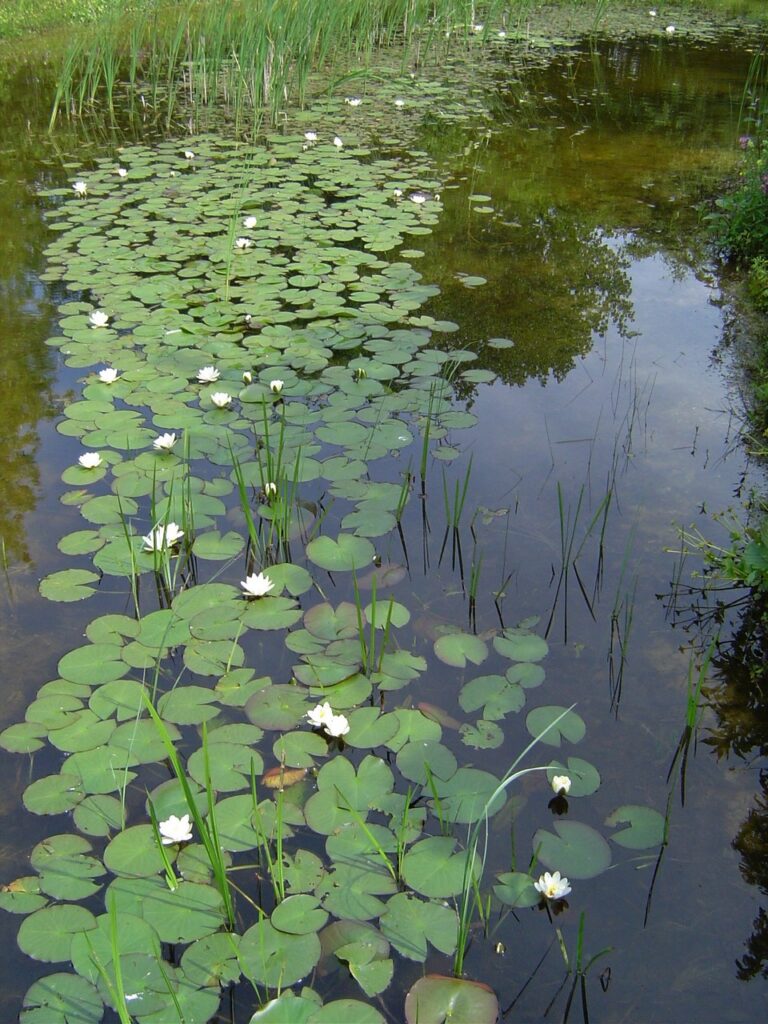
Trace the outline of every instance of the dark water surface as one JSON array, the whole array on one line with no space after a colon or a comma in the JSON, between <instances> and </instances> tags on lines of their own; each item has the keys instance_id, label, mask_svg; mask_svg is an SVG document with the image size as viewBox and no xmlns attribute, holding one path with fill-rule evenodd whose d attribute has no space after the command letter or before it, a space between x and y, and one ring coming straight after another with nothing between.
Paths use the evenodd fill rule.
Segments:
<instances>
[{"instance_id":1,"label":"dark water surface","mask_svg":"<svg viewBox=\"0 0 768 1024\"><path fill-rule=\"evenodd\" d=\"M470 490L460 535L465 574L475 553L482 561L476 608L477 632L537 615L548 632L547 695L552 704L577 704L588 734L575 753L599 767L603 784L580 817L597 826L620 804L649 804L664 813L670 788L666 776L684 723L692 634L675 625L668 596L676 569L677 526L695 524L710 537L724 536L705 514L733 504L750 472L739 438L738 378L727 343L729 318L716 275L696 241L697 204L733 164L739 102L750 54L732 41L695 45L679 40L582 46L518 82L499 76L494 129L487 138L425 126L423 141L446 179L443 214L433 234L419 237L421 274L442 289L426 311L460 325L450 343L479 352L476 364L498 374L493 385L461 385L456 401L479 416L479 425L453 439L473 459ZM654 864L617 849L613 870L574 885L569 911L556 921L573 952L579 913L585 909L585 955L610 947L586 978L591 1021L757 1021L766 1013L764 980L739 980L737 969L766 891L766 871L746 883L733 839L756 800L760 765L749 744L740 757L718 759L707 745L691 750L683 807L677 789L671 801L670 838L644 922ZM47 345L62 294L39 280L47 231L34 187L67 178L50 143L42 147L17 115L0 154L2 244L0 332L0 532L8 570L0 583L0 671L4 684L2 726L19 721L40 683L55 677L58 657L77 644L94 611L88 604L50 605L36 594L39 578L70 563L56 551L55 540L81 523L76 510L58 505L61 471L78 455L76 443L55 433L55 417L78 378ZM466 971L494 986L509 1022L563 1019L563 962L551 930L527 929L528 913L508 917L472 944ZM470 607L450 538L440 560L445 517L440 493L428 505L431 531L426 537L415 508L403 524L412 575L404 585L416 635L428 636L438 622L467 623ZM53 827L21 809L20 794L40 765L2 753L3 878L27 874L29 849ZM4 914L0 1018L14 1020L29 980L45 972L15 948L16 919ZM531 831L524 811L530 788L520 785L521 812L513 828L521 871L528 865ZM573 523L578 571L560 585L562 519ZM522 746L523 730L500 751L479 751L474 763L498 771ZM493 824L501 841L488 870L508 871L509 818ZM454 707L435 672L415 699ZM467 289L457 275L481 275L488 283ZM404 964L405 988L419 975L420 965ZM608 512L590 532L590 521L610 494ZM616 623L629 638L621 659ZM510 348L488 346L491 338L510 339ZM9 92L3 116L19 101ZM582 1019L578 1000L569 1019Z\"/></svg>"}]
</instances>

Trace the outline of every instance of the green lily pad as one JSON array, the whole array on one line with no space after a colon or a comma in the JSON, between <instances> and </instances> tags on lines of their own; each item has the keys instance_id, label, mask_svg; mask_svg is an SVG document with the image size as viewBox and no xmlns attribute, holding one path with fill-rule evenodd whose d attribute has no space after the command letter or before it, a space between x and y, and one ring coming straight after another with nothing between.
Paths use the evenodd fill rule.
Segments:
<instances>
[{"instance_id":1,"label":"green lily pad","mask_svg":"<svg viewBox=\"0 0 768 1024\"><path fill-rule=\"evenodd\" d=\"M60 972L39 979L29 988L24 997L24 1009L19 1020L28 1024L78 1024L98 1024L102 1020L104 1009L102 999L96 987L83 978L71 973Z\"/></svg>"},{"instance_id":2,"label":"green lily pad","mask_svg":"<svg viewBox=\"0 0 768 1024\"><path fill-rule=\"evenodd\" d=\"M569 757L566 766L557 761L551 762L547 772L547 778L551 785L554 775L567 775L571 780L571 786L568 792L568 797L579 797L592 795L600 787L601 781L600 776L596 768L588 762L579 758Z\"/></svg>"},{"instance_id":3,"label":"green lily pad","mask_svg":"<svg viewBox=\"0 0 768 1024\"><path fill-rule=\"evenodd\" d=\"M480 664L488 657L488 648L484 641L478 637L471 634L461 633L448 633L438 638L434 644L434 651L437 657L446 664L455 667L464 668L468 661L476 665Z\"/></svg>"},{"instance_id":4,"label":"green lily pad","mask_svg":"<svg viewBox=\"0 0 768 1024\"><path fill-rule=\"evenodd\" d=\"M295 984L310 973L320 958L321 952L320 940L315 933L295 935L280 931L266 919L262 919L244 933L240 946L240 964L244 974L256 984L274 988L281 988Z\"/></svg>"},{"instance_id":5,"label":"green lily pad","mask_svg":"<svg viewBox=\"0 0 768 1024\"><path fill-rule=\"evenodd\" d=\"M466 1021L475 1024L496 1024L500 1011L498 1001L492 989L484 984L459 978L431 974L418 980L407 993L405 1003L405 1014L406 1024L443 1024L447 1020Z\"/></svg>"},{"instance_id":6,"label":"green lily pad","mask_svg":"<svg viewBox=\"0 0 768 1024\"><path fill-rule=\"evenodd\" d=\"M548 644L543 638L526 631L507 629L501 635L494 637L494 647L497 652L513 661L522 662L537 662L543 659L548 653Z\"/></svg>"},{"instance_id":7,"label":"green lily pad","mask_svg":"<svg viewBox=\"0 0 768 1024\"><path fill-rule=\"evenodd\" d=\"M403 859L403 876L409 887L422 895L431 898L442 899L455 896L462 892L466 881L471 880L473 874L479 872L479 864L476 860L472 865L468 865L468 855L466 851L456 849L456 840L449 836L432 836L418 842L410 848Z\"/></svg>"},{"instance_id":8,"label":"green lily pad","mask_svg":"<svg viewBox=\"0 0 768 1024\"><path fill-rule=\"evenodd\" d=\"M498 883L493 888L494 893L501 902L510 907L522 908L536 906L541 898L541 894L535 889L533 879L527 873L519 872L508 872L498 875Z\"/></svg>"},{"instance_id":9,"label":"green lily pad","mask_svg":"<svg viewBox=\"0 0 768 1024\"><path fill-rule=\"evenodd\" d=\"M606 819L605 824L614 828L625 823L628 827L612 834L610 838L619 845L628 849L641 850L656 847L664 841L665 829L665 819L658 811L650 807L641 805L623 805L612 812Z\"/></svg>"},{"instance_id":10,"label":"green lily pad","mask_svg":"<svg viewBox=\"0 0 768 1024\"><path fill-rule=\"evenodd\" d=\"M320 931L327 921L328 914L320 908L319 901L316 897L305 894L297 894L286 897L274 910L271 917L272 925L280 931L292 934L301 935Z\"/></svg>"},{"instance_id":11,"label":"green lily pad","mask_svg":"<svg viewBox=\"0 0 768 1024\"><path fill-rule=\"evenodd\" d=\"M429 943L447 955L452 954L456 946L458 921L455 909L440 902L421 900L407 893L397 893L387 901L386 909L380 920L381 932L404 957L420 962L426 961Z\"/></svg>"},{"instance_id":12,"label":"green lily pad","mask_svg":"<svg viewBox=\"0 0 768 1024\"><path fill-rule=\"evenodd\" d=\"M181 960L181 967L190 984L197 987L223 987L239 982L241 971L238 961L240 940L237 934L221 933L204 937L191 944L185 951Z\"/></svg>"},{"instance_id":13,"label":"green lily pad","mask_svg":"<svg viewBox=\"0 0 768 1024\"><path fill-rule=\"evenodd\" d=\"M90 931L96 927L96 920L91 912L77 905L64 904L41 909L33 913L22 922L17 939L19 945L23 952L34 959L49 962L70 961L70 947L74 936L81 932Z\"/></svg>"},{"instance_id":14,"label":"green lily pad","mask_svg":"<svg viewBox=\"0 0 768 1024\"><path fill-rule=\"evenodd\" d=\"M575 711L559 706L543 706L533 710L527 715L526 724L529 733L540 742L553 746L560 746L562 738L576 744L582 740L586 732L586 726L583 720Z\"/></svg>"},{"instance_id":15,"label":"green lily pad","mask_svg":"<svg viewBox=\"0 0 768 1024\"><path fill-rule=\"evenodd\" d=\"M325 536L318 537L309 542L306 549L307 557L316 565L331 572L338 571L362 570L370 564L374 556L375 549L369 540L350 534L339 534L336 540Z\"/></svg>"},{"instance_id":16,"label":"green lily pad","mask_svg":"<svg viewBox=\"0 0 768 1024\"><path fill-rule=\"evenodd\" d=\"M73 602L83 600L94 594L95 586L101 580L99 574L83 569L67 569L50 574L41 581L39 588L41 595L48 600L62 602Z\"/></svg>"},{"instance_id":17,"label":"green lily pad","mask_svg":"<svg viewBox=\"0 0 768 1024\"><path fill-rule=\"evenodd\" d=\"M594 829L583 823L568 820L552 822L557 836L540 828L533 837L533 847L539 860L551 870L558 870L568 878L585 879L596 877L609 867L612 859L610 847L605 839Z\"/></svg>"}]
</instances>

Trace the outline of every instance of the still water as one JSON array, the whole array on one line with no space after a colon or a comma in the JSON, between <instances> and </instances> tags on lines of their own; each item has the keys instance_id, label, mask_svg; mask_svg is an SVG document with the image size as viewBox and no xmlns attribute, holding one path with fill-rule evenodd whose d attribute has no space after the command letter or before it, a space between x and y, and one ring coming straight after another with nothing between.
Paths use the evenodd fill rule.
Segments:
<instances>
[{"instance_id":1,"label":"still water","mask_svg":"<svg viewBox=\"0 0 768 1024\"><path fill-rule=\"evenodd\" d=\"M573 950L579 913L585 911L585 958L609 948L586 977L589 1018L594 1021L750 1021L762 1018L766 1003L762 979L741 980L738 966L757 921L766 873L746 874L733 840L757 800L760 762L751 743L736 757L718 757L704 743L690 748L683 805L678 771L666 778L685 720L686 690L699 628L685 629L671 593L678 566L679 528L693 525L720 541L724 532L707 516L738 501L753 476L740 440L739 370L729 345L732 314L698 237L698 204L734 163L738 102L750 55L728 40L703 44L660 41L583 44L524 76L497 73L490 132L424 125L419 140L443 179L441 215L431 234L419 237L418 271L441 289L424 310L459 327L441 346L478 352L474 366L495 372L494 383L457 383L454 402L478 417L478 424L447 439L471 465L469 495L458 534L445 540L440 466L433 466L434 501L409 503L400 539L386 541L385 561L407 561L409 573L393 593L410 608L414 650L448 621L481 633L537 615L548 645L547 702L576 708L589 728L576 754L598 766L603 784L581 816L597 827L620 804L670 808L669 842L654 879L654 860L622 851L613 870L575 884L568 911L556 921ZM44 341L56 332L56 306L66 298L61 286L40 281L48 232L35 188L72 178L19 116L1 154L3 240L0 380L5 401L0 432L0 533L4 546L0 664L5 691L2 726L19 721L41 682L55 678L59 657L78 643L100 600L103 611L125 611L124 597L104 593L87 603L50 605L37 594L38 579L71 563L54 548L58 537L82 526L76 509L59 505L62 470L77 458L78 445L54 429L63 404L79 393L81 375ZM467 975L492 985L509 1021L561 1020L565 1012L564 967L552 929L528 928L525 913L491 918L488 936L476 930L466 966ZM27 874L29 849L44 836L70 828L65 818L32 817L21 809L20 795L31 779L57 769L49 753L30 758L2 753L3 878ZM509 871L509 836L521 871L527 869L534 819L527 805L542 798L522 781L515 820L497 821L488 871ZM2 1018L14 1020L29 982L48 971L17 951L15 917L3 915ZM412 697L455 713L455 697L434 668ZM522 730L501 750L473 750L472 764L495 771L525 744ZM419 977L422 965L400 960L396 975L399 993ZM392 1020L400 1020L402 996L389 990L380 1005ZM480 565L475 608L468 599L470 564ZM573 537L568 573L563 573L562 532ZM698 735L703 740L716 721L705 713ZM445 972L445 961L435 955L426 968ZM725 619L721 640L738 624ZM465 274L487 282L467 288ZM743 733L760 735L748 719Z\"/></svg>"}]
</instances>

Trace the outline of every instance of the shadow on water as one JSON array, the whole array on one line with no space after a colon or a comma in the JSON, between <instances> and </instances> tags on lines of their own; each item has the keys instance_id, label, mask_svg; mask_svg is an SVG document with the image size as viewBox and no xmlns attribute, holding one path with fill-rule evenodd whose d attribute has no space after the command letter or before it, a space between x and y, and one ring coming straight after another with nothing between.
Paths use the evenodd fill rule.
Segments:
<instances>
[{"instance_id":1,"label":"shadow on water","mask_svg":"<svg viewBox=\"0 0 768 1024\"><path fill-rule=\"evenodd\" d=\"M468 445L472 453L473 508L465 513L461 539L484 584L474 609L478 632L534 611L551 624L552 665L563 705L575 700L590 723L590 758L603 765L602 813L626 802L668 806L664 779L684 715L689 639L671 631L655 595L670 583L673 524L727 503L744 472L743 456L732 444L727 388L711 357L724 328L713 274L696 239L696 203L732 164L737 99L748 56L719 44L699 46L603 42L581 47L509 86L499 74L493 129L485 137L427 126L420 141L448 177L444 212L433 234L419 239L423 279L441 286L428 312L460 326L443 344L478 351L476 367L497 373L493 387L457 382L456 399L471 406L481 421ZM759 797L738 762L757 767L766 753L764 679L765 641L746 614L715 658L716 684L706 692L716 718L705 738L729 769L693 750L685 809L676 806L647 928L641 926L653 864L638 860L635 871L611 872L588 884L596 911L585 924L585 944L593 954L609 945L614 952L565 985L559 950L523 940L513 915L493 922L489 937L475 936L468 967L495 987L510 1020L585 1019L597 1020L754 1020L763 994L738 982L766 973L768 923L748 886L766 889L767 773L761 769ZM15 89L28 90L29 80L6 83L2 109L18 111L0 160L1 350L0 529L10 570L33 561L50 505L36 509L43 474L58 492L59 441L44 425L59 411L57 390L74 383L46 345L62 295L39 280L48 230L33 190L65 179L62 161L19 116ZM442 619L462 621L469 583L436 590L425 568L411 580L424 634ZM430 538L419 515L409 513L402 526L412 552L422 544L435 566L440 560L440 528ZM529 791L523 788L518 817L493 824L523 852ZM68 610L48 626L59 644L89 613ZM30 660L16 688L32 690L43 678L38 661L55 661L48 650ZM31 595L21 617L33 645L41 602ZM6 978L5 1006L16 1007L18 978ZM744 915L755 917L754 933L742 954ZM13 830L21 851L31 844L23 822ZM15 761L14 800L26 784ZM429 700L445 701L434 679Z\"/></svg>"}]
</instances>

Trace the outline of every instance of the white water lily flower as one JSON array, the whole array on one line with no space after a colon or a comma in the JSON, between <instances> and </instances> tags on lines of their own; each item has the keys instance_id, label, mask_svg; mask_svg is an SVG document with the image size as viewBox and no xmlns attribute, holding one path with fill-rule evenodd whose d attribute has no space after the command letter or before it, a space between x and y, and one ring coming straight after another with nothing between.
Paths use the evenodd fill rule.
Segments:
<instances>
[{"instance_id":1,"label":"white water lily flower","mask_svg":"<svg viewBox=\"0 0 768 1024\"><path fill-rule=\"evenodd\" d=\"M242 375L242 379L245 384L251 384L253 379L253 375L251 371L244 371Z\"/></svg>"},{"instance_id":2,"label":"white water lily flower","mask_svg":"<svg viewBox=\"0 0 768 1024\"><path fill-rule=\"evenodd\" d=\"M94 310L89 315L89 322L92 328L99 328L107 326L109 321L109 315L101 310Z\"/></svg>"},{"instance_id":3,"label":"white water lily flower","mask_svg":"<svg viewBox=\"0 0 768 1024\"><path fill-rule=\"evenodd\" d=\"M401 108L405 106L405 100L399 97L394 100L394 104L396 108Z\"/></svg>"},{"instance_id":4,"label":"white water lily flower","mask_svg":"<svg viewBox=\"0 0 768 1024\"><path fill-rule=\"evenodd\" d=\"M88 191L88 187L86 182L82 180L79 180L74 182L72 186L73 190L78 197L85 197Z\"/></svg>"},{"instance_id":5,"label":"white water lily flower","mask_svg":"<svg viewBox=\"0 0 768 1024\"><path fill-rule=\"evenodd\" d=\"M398 188L393 189L393 194L397 200L403 196L403 190Z\"/></svg>"},{"instance_id":6,"label":"white water lily flower","mask_svg":"<svg viewBox=\"0 0 768 1024\"><path fill-rule=\"evenodd\" d=\"M276 482L266 482L263 487L264 494L268 497L271 496L276 496L278 490Z\"/></svg>"},{"instance_id":7,"label":"white water lily flower","mask_svg":"<svg viewBox=\"0 0 768 1024\"><path fill-rule=\"evenodd\" d=\"M184 157L188 160L193 160L195 159L195 155L194 151L190 150L185 150L184 153Z\"/></svg>"},{"instance_id":8,"label":"white water lily flower","mask_svg":"<svg viewBox=\"0 0 768 1024\"><path fill-rule=\"evenodd\" d=\"M347 734L350 730L348 719L343 715L332 715L330 719L324 726L326 732L332 737L339 737Z\"/></svg>"},{"instance_id":9,"label":"white water lily flower","mask_svg":"<svg viewBox=\"0 0 768 1024\"><path fill-rule=\"evenodd\" d=\"M252 239L243 236L236 239L234 244L236 249L242 250L246 250L251 248L254 244Z\"/></svg>"},{"instance_id":10,"label":"white water lily flower","mask_svg":"<svg viewBox=\"0 0 768 1024\"><path fill-rule=\"evenodd\" d=\"M88 452L81 454L78 460L80 466L85 469L94 469L100 466L102 462L102 458L100 454L96 452Z\"/></svg>"},{"instance_id":11,"label":"white water lily flower","mask_svg":"<svg viewBox=\"0 0 768 1024\"><path fill-rule=\"evenodd\" d=\"M572 891L567 878L561 876L559 871L555 871L554 873L544 872L534 884L534 888L545 898L555 900L563 898Z\"/></svg>"},{"instance_id":12,"label":"white water lily flower","mask_svg":"<svg viewBox=\"0 0 768 1024\"><path fill-rule=\"evenodd\" d=\"M214 383L220 378L220 371L213 366L204 366L197 372L197 380L201 383Z\"/></svg>"},{"instance_id":13,"label":"white water lily flower","mask_svg":"<svg viewBox=\"0 0 768 1024\"><path fill-rule=\"evenodd\" d=\"M343 146L343 142L342 140L339 136L335 136L333 140L333 145L337 148L342 148Z\"/></svg>"},{"instance_id":14,"label":"white water lily flower","mask_svg":"<svg viewBox=\"0 0 768 1024\"><path fill-rule=\"evenodd\" d=\"M308 131L304 133L304 137L308 143L315 143L318 138L317 133L313 131Z\"/></svg>"},{"instance_id":15,"label":"white water lily flower","mask_svg":"<svg viewBox=\"0 0 768 1024\"><path fill-rule=\"evenodd\" d=\"M265 595L274 588L274 583L265 573L261 573L248 575L244 581L241 582L245 598L259 598Z\"/></svg>"},{"instance_id":16,"label":"white water lily flower","mask_svg":"<svg viewBox=\"0 0 768 1024\"><path fill-rule=\"evenodd\" d=\"M162 841L163 845L185 842L192 839L192 827L189 814L186 814L180 818L174 815L172 815L167 819L158 823L158 828Z\"/></svg>"},{"instance_id":17,"label":"white water lily flower","mask_svg":"<svg viewBox=\"0 0 768 1024\"><path fill-rule=\"evenodd\" d=\"M419 191L410 194L408 197L410 201L418 205L426 203L428 198L429 198L426 193Z\"/></svg>"},{"instance_id":18,"label":"white water lily flower","mask_svg":"<svg viewBox=\"0 0 768 1024\"><path fill-rule=\"evenodd\" d=\"M497 33L498 38L501 39L505 39L506 37L506 31L500 29Z\"/></svg>"},{"instance_id":19,"label":"white water lily flower","mask_svg":"<svg viewBox=\"0 0 768 1024\"><path fill-rule=\"evenodd\" d=\"M362 103L362 99L358 97L345 97L345 103L353 107L359 107Z\"/></svg>"},{"instance_id":20,"label":"white water lily flower","mask_svg":"<svg viewBox=\"0 0 768 1024\"><path fill-rule=\"evenodd\" d=\"M676 30L674 25L669 25L665 28L665 32L669 35L670 35L674 34Z\"/></svg>"},{"instance_id":21,"label":"white water lily flower","mask_svg":"<svg viewBox=\"0 0 768 1024\"><path fill-rule=\"evenodd\" d=\"M177 441L177 436L175 432L161 434L153 440L153 446L155 450L163 452L171 452Z\"/></svg>"},{"instance_id":22,"label":"white water lily flower","mask_svg":"<svg viewBox=\"0 0 768 1024\"><path fill-rule=\"evenodd\" d=\"M247 229L252 229L256 227L257 223L257 218L253 215L248 215L243 220L243 226Z\"/></svg>"},{"instance_id":23,"label":"white water lily flower","mask_svg":"<svg viewBox=\"0 0 768 1024\"><path fill-rule=\"evenodd\" d=\"M562 794L567 795L570 790L572 782L570 777L566 775L554 775L551 781L551 785L554 792L559 795Z\"/></svg>"},{"instance_id":24,"label":"white water lily flower","mask_svg":"<svg viewBox=\"0 0 768 1024\"><path fill-rule=\"evenodd\" d=\"M648 11L648 15L654 19L657 15L657 11L654 9L652 9Z\"/></svg>"},{"instance_id":25,"label":"white water lily flower","mask_svg":"<svg viewBox=\"0 0 768 1024\"><path fill-rule=\"evenodd\" d=\"M217 408L224 409L230 405L233 399L231 395L225 392L216 392L211 395L211 401Z\"/></svg>"},{"instance_id":26,"label":"white water lily flower","mask_svg":"<svg viewBox=\"0 0 768 1024\"><path fill-rule=\"evenodd\" d=\"M117 381L119 377L118 371L113 368L104 368L98 372L98 378L100 382L107 384L111 384Z\"/></svg>"},{"instance_id":27,"label":"white water lily flower","mask_svg":"<svg viewBox=\"0 0 768 1024\"><path fill-rule=\"evenodd\" d=\"M270 389L273 394L280 394L284 386L284 381L280 379L275 379L270 381Z\"/></svg>"},{"instance_id":28,"label":"white water lily flower","mask_svg":"<svg viewBox=\"0 0 768 1024\"><path fill-rule=\"evenodd\" d=\"M144 550L150 552L160 551L165 548L169 548L179 543L184 533L175 522L169 522L166 524L161 524L157 526L147 535L142 538L144 545Z\"/></svg>"},{"instance_id":29,"label":"white water lily flower","mask_svg":"<svg viewBox=\"0 0 768 1024\"><path fill-rule=\"evenodd\" d=\"M122 167L118 167L116 168L116 172L122 179L122 177L126 177L128 172L126 168Z\"/></svg>"},{"instance_id":30,"label":"white water lily flower","mask_svg":"<svg viewBox=\"0 0 768 1024\"><path fill-rule=\"evenodd\" d=\"M472 25L472 31L475 33L482 33L484 30L484 23L476 23Z\"/></svg>"},{"instance_id":31,"label":"white water lily flower","mask_svg":"<svg viewBox=\"0 0 768 1024\"><path fill-rule=\"evenodd\" d=\"M311 725L316 728L324 728L334 717L332 709L328 701L315 706L314 708L307 712L305 716Z\"/></svg>"}]
</instances>

